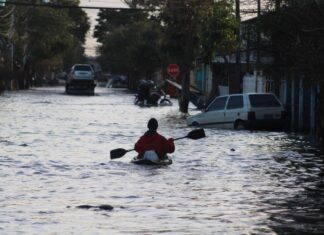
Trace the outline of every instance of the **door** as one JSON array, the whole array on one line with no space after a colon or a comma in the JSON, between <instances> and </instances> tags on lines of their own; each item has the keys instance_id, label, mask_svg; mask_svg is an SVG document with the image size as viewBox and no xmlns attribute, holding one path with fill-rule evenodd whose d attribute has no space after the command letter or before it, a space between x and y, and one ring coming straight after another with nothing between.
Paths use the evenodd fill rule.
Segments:
<instances>
[{"instance_id":1,"label":"door","mask_svg":"<svg viewBox=\"0 0 324 235\"><path fill-rule=\"evenodd\" d=\"M228 97L226 96L222 97L219 97L214 100L207 108L201 120L200 119L200 124L211 125L223 125L224 121L224 114L226 102Z\"/></svg>"},{"instance_id":2,"label":"door","mask_svg":"<svg viewBox=\"0 0 324 235\"><path fill-rule=\"evenodd\" d=\"M224 119L224 121L229 128L233 128L234 126L234 122L239 119L245 120L246 118L246 110L244 110L244 106L243 95L232 95L234 96L230 96L227 104Z\"/></svg>"}]
</instances>

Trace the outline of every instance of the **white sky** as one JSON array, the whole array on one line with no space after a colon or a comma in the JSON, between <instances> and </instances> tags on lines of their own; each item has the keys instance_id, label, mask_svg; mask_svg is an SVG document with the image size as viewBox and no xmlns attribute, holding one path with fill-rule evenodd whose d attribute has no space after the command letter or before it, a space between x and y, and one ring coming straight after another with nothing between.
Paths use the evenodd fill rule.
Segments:
<instances>
[{"instance_id":1,"label":"white sky","mask_svg":"<svg viewBox=\"0 0 324 235\"><path fill-rule=\"evenodd\" d=\"M93 36L93 32L96 22L95 20L97 16L98 10L92 9L85 9L85 10L89 17L91 22L91 28L89 32L88 33L85 45L85 51L86 55L91 56L95 56L96 54L96 46L98 45L96 41L97 40L92 37ZM123 7L127 6L121 1L123 0L80 0L80 6L103 7Z\"/></svg>"}]
</instances>

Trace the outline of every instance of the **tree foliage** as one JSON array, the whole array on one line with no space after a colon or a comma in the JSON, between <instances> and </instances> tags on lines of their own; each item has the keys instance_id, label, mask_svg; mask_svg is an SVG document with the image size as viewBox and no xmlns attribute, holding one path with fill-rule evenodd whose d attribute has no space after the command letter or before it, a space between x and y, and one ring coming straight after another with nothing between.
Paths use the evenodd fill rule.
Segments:
<instances>
[{"instance_id":1,"label":"tree foliage","mask_svg":"<svg viewBox=\"0 0 324 235\"><path fill-rule=\"evenodd\" d=\"M7 19L5 31L7 31L8 39L15 47L15 59L17 63L23 65L25 69L29 69L38 70L37 65L42 64L41 68L46 64L48 68L60 68L68 66L77 61L69 61L70 57L80 61L83 55L84 50L82 45L85 41L86 34L90 27L89 19L84 11L79 8L58 8L44 7L22 6L15 6L15 10L11 14L14 18ZM69 6L77 6L80 0L57 0L54 4L61 4ZM9 9L13 6L8 5L5 9Z\"/></svg>"},{"instance_id":2,"label":"tree foliage","mask_svg":"<svg viewBox=\"0 0 324 235\"><path fill-rule=\"evenodd\" d=\"M71 27L72 27L72 23L69 19L67 13L62 11L58 11L50 8L41 9L39 8L35 8L29 13L31 13L27 20L25 25L21 24L24 27L19 27L19 35L23 35L25 37L25 41L28 45L34 59L37 60L47 59L58 55L62 53L70 47L73 39L73 35L68 33Z\"/></svg>"},{"instance_id":3,"label":"tree foliage","mask_svg":"<svg viewBox=\"0 0 324 235\"><path fill-rule=\"evenodd\" d=\"M192 61L197 57L204 56L213 57L216 52L223 53L235 47L235 37L234 33L235 21L233 14L232 2L222 1L215 3L209 0L170 0L166 1L148 0L124 0L133 10L121 11L101 10L99 14L98 23L96 27L94 36L103 44L99 51L102 53L109 53L108 47L112 50L125 50L119 47L129 47L129 44L123 44L115 40L116 47L105 44L113 42L108 38L113 38L115 33L119 34L140 26L147 25L143 29L137 28L137 37L140 32L147 34L146 28L154 28L153 33L161 38L155 37L156 42L150 40L144 43L148 45L148 49L152 48L152 43L156 48L152 54L161 53L153 58L160 58L160 64L165 65L171 62L182 64L190 70ZM124 43L131 43L133 48L138 46L143 48L143 45L136 45L136 40L130 40ZM136 62L151 63L143 58L136 58ZM106 55L101 54L103 58L109 59L109 54ZM137 66L138 69L145 66ZM147 39L144 35L142 39ZM111 54L115 54L111 50Z\"/></svg>"},{"instance_id":4,"label":"tree foliage","mask_svg":"<svg viewBox=\"0 0 324 235\"><path fill-rule=\"evenodd\" d=\"M103 42L108 35L109 37L109 34L113 33L113 31L119 28L125 27L130 27L135 23L141 21L145 21L148 17L147 13L142 11L134 10L116 10L104 9L99 11L98 16L97 23L95 27L94 33L94 37L97 38L98 42Z\"/></svg>"},{"instance_id":5,"label":"tree foliage","mask_svg":"<svg viewBox=\"0 0 324 235\"><path fill-rule=\"evenodd\" d=\"M104 68L108 68L111 72L119 74L130 74L134 73L149 77L160 64L159 55L159 46L157 45L159 37L159 33L158 26L148 22L136 22L130 27L120 27L115 29L110 35L106 37L100 50L101 55L100 59Z\"/></svg>"},{"instance_id":6,"label":"tree foliage","mask_svg":"<svg viewBox=\"0 0 324 235\"><path fill-rule=\"evenodd\" d=\"M113 73L144 77L150 78L152 75L160 65L160 47L161 27L158 22L154 20L154 16L149 14L150 11L134 9L127 10L101 10L98 15L98 24L96 25L94 35L102 45L98 49L100 53L99 60L101 63L103 68L108 70ZM135 3L129 2L130 7L133 7Z\"/></svg>"},{"instance_id":7,"label":"tree foliage","mask_svg":"<svg viewBox=\"0 0 324 235\"><path fill-rule=\"evenodd\" d=\"M182 82L184 96L182 100L184 108L180 108L182 112L186 112L189 101L188 93L189 89L189 76L193 62L198 56L210 59L217 53L225 53L232 49L236 46L234 30L236 25L233 16L233 12L232 1L219 1L215 2L211 0L169 0L165 1L149 0L123 0L129 5L131 9L126 11L120 11L102 10L99 14L98 24L95 31L95 36L102 45L99 49L101 56L102 64L106 64L110 71L120 73L132 70L138 74L147 75L160 68L166 68L168 63L176 63L180 65Z\"/></svg>"},{"instance_id":8,"label":"tree foliage","mask_svg":"<svg viewBox=\"0 0 324 235\"><path fill-rule=\"evenodd\" d=\"M198 34L200 47L200 51L201 57L205 58L206 61L210 61L212 59L218 54L223 55L233 51L237 46L237 40L236 36L235 31L237 27L237 23L235 18L233 14L234 11L233 6L235 4L231 1L221 0L223 1L218 1L204 7L199 13L199 23Z\"/></svg>"},{"instance_id":9,"label":"tree foliage","mask_svg":"<svg viewBox=\"0 0 324 235\"><path fill-rule=\"evenodd\" d=\"M271 39L273 50L276 60L276 66L280 67L287 66L301 71L310 78L323 81L324 73L324 5L322 1L280 1L276 6L282 6L271 12L265 14L262 21L263 23L263 30Z\"/></svg>"}]
</instances>

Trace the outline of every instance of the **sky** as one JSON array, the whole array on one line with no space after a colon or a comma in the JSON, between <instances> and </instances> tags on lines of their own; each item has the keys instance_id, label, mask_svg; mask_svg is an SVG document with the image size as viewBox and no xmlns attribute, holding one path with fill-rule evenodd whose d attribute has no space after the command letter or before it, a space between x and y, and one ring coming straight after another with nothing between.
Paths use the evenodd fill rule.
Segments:
<instances>
[{"instance_id":1,"label":"sky","mask_svg":"<svg viewBox=\"0 0 324 235\"><path fill-rule=\"evenodd\" d=\"M93 35L94 25L95 27L96 22L95 20L97 16L98 10L92 9L85 9L85 10L88 15L90 19L91 25L90 31L88 33L85 45L85 52L87 56L95 56L96 54L96 47L98 44L94 38L92 37ZM80 0L80 6L102 7L123 7L127 6L121 1L123 0Z\"/></svg>"}]
</instances>

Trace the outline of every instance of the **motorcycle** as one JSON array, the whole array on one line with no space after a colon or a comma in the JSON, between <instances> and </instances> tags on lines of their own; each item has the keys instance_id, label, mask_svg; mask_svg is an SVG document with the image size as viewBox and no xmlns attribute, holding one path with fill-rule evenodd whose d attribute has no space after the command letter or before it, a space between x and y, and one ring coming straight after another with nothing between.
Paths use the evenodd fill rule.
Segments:
<instances>
[{"instance_id":1,"label":"motorcycle","mask_svg":"<svg viewBox=\"0 0 324 235\"><path fill-rule=\"evenodd\" d=\"M156 86L151 92L151 88L154 84L152 82L148 81L144 81L139 85L138 90L138 94L135 95L135 103L136 105L145 106L159 106L157 105L164 106L168 106L172 105L172 103L170 99L168 99L166 93L161 89L156 89Z\"/></svg>"}]
</instances>

